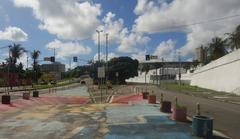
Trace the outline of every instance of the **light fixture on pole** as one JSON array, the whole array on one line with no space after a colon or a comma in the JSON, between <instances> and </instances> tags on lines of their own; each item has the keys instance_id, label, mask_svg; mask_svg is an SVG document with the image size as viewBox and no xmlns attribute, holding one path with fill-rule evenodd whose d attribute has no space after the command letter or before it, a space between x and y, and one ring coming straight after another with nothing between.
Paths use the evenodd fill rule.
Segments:
<instances>
[{"instance_id":1,"label":"light fixture on pole","mask_svg":"<svg viewBox=\"0 0 240 139\"><path fill-rule=\"evenodd\" d=\"M98 60L100 63L100 33L104 31L102 30L96 30L96 31L98 35Z\"/></svg>"},{"instance_id":2,"label":"light fixture on pole","mask_svg":"<svg viewBox=\"0 0 240 139\"><path fill-rule=\"evenodd\" d=\"M106 95L108 91L108 83L107 85L108 77L108 35L110 34L106 33L106 62L105 60L106 64L106 72L105 70L106 74L105 76L106 80L105 82L106 86Z\"/></svg>"}]
</instances>

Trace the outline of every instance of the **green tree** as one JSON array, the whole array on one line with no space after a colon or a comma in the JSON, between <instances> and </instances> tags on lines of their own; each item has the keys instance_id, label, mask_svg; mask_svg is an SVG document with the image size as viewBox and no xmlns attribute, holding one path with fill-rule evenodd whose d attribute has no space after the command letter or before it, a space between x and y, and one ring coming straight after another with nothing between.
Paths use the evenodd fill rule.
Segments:
<instances>
[{"instance_id":1,"label":"green tree","mask_svg":"<svg viewBox=\"0 0 240 139\"><path fill-rule=\"evenodd\" d=\"M108 70L108 78L111 82L116 83L117 81L116 75L117 71L119 75L118 78L118 82L121 83L125 83L126 78L127 79L138 75L138 66L139 62L136 60L134 60L129 57L117 57L119 58L114 58L109 61L108 64L109 65Z\"/></svg>"},{"instance_id":2,"label":"green tree","mask_svg":"<svg viewBox=\"0 0 240 139\"><path fill-rule=\"evenodd\" d=\"M35 51L31 52L31 57L33 60L33 70L36 71L36 68L38 64L37 59L39 58L40 52L39 50L33 50Z\"/></svg>"},{"instance_id":3,"label":"green tree","mask_svg":"<svg viewBox=\"0 0 240 139\"><path fill-rule=\"evenodd\" d=\"M18 59L26 52L28 52L24 49L26 48L21 47L21 44L15 44L8 46L10 47L11 63L14 65L16 65Z\"/></svg>"},{"instance_id":4,"label":"green tree","mask_svg":"<svg viewBox=\"0 0 240 139\"><path fill-rule=\"evenodd\" d=\"M225 41L218 37L214 37L216 38L213 38L211 43L209 43L208 52L208 58L211 60L209 61L215 60L227 54L228 53L226 49L225 50L226 41Z\"/></svg>"},{"instance_id":5,"label":"green tree","mask_svg":"<svg viewBox=\"0 0 240 139\"><path fill-rule=\"evenodd\" d=\"M226 33L228 36L227 40L229 48L233 51L235 49L239 49L240 47L240 26L239 24L233 33Z\"/></svg>"},{"instance_id":6,"label":"green tree","mask_svg":"<svg viewBox=\"0 0 240 139\"><path fill-rule=\"evenodd\" d=\"M40 52L39 50L33 50L35 51L31 52L31 57L33 60L33 64L34 78L36 84L38 81L38 75L37 77L38 74L36 73L40 73L37 71L39 70L38 65L37 59L39 58Z\"/></svg>"}]
</instances>

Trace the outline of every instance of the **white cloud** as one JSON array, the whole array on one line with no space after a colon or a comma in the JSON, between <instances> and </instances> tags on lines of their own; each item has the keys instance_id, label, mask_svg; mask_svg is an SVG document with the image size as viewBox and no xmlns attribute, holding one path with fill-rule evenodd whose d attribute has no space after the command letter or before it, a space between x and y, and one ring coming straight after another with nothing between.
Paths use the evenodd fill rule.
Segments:
<instances>
[{"instance_id":1,"label":"white cloud","mask_svg":"<svg viewBox=\"0 0 240 139\"><path fill-rule=\"evenodd\" d=\"M142 51L138 51L138 53L134 53L130 56L134 59L136 59L140 62L146 61L145 60L145 55L147 54L146 50Z\"/></svg>"},{"instance_id":2,"label":"white cloud","mask_svg":"<svg viewBox=\"0 0 240 139\"><path fill-rule=\"evenodd\" d=\"M120 18L119 19L115 19L115 14L111 12L108 12L102 21L102 25L98 26L98 27L99 30L103 30L104 32L109 34L109 42L111 47L111 43L117 44L118 46L117 50L120 52L125 53L131 53L139 51L139 46L143 46L147 44L150 40L150 38L146 36L145 37L142 33L138 33L128 29L129 28L124 27L124 20ZM98 42L98 36L96 32L92 37L96 45ZM101 35L100 40L102 45L105 45L105 36Z\"/></svg>"},{"instance_id":3,"label":"white cloud","mask_svg":"<svg viewBox=\"0 0 240 139\"><path fill-rule=\"evenodd\" d=\"M122 38L119 48L118 46L118 51L128 53L138 52L139 50L139 48L135 46L145 46L150 40L150 38L143 35L139 33L135 33L133 32L128 34L127 34Z\"/></svg>"},{"instance_id":4,"label":"white cloud","mask_svg":"<svg viewBox=\"0 0 240 139\"><path fill-rule=\"evenodd\" d=\"M120 57L116 54L114 53L109 53L108 56L108 60L110 60L115 57ZM106 61L106 55L104 53L100 52L100 60L102 61ZM97 52L94 56L94 61L98 61L98 54Z\"/></svg>"},{"instance_id":5,"label":"white cloud","mask_svg":"<svg viewBox=\"0 0 240 139\"><path fill-rule=\"evenodd\" d=\"M41 21L41 24L39 25L40 29L47 30L49 33L57 35L60 39L80 40L88 38L94 33L96 28L99 24L99 22L97 18L101 13L101 6L98 4L93 4L87 1L69 0L14 0L14 2L15 6L20 7L27 7L32 8L34 13L35 17Z\"/></svg>"},{"instance_id":6,"label":"white cloud","mask_svg":"<svg viewBox=\"0 0 240 139\"><path fill-rule=\"evenodd\" d=\"M210 19L214 19L224 17L235 15L239 15L240 11L240 1L238 0L184 0L174 0L169 3L163 1L143 0L138 0L138 3L134 11L139 17L135 20L134 30L137 32L153 33L175 31L179 31L187 33L187 41L186 45L181 48L181 51L184 56L193 56L195 53L195 48L201 44L205 44L209 42L212 37L218 36L223 37L224 33L231 32L239 23L239 18L227 19L223 21L213 22L191 26L188 26L184 28L169 28L174 27L181 25L185 25L195 23L201 21L206 21Z\"/></svg>"},{"instance_id":7,"label":"white cloud","mask_svg":"<svg viewBox=\"0 0 240 139\"><path fill-rule=\"evenodd\" d=\"M173 40L169 39L171 40L164 41L162 42L157 46L155 52L154 50L154 55L157 55L159 59L161 58L165 58L163 59L167 61L171 61L175 60L176 56L175 53L176 55L175 50L175 44L176 44Z\"/></svg>"},{"instance_id":8,"label":"white cloud","mask_svg":"<svg viewBox=\"0 0 240 139\"><path fill-rule=\"evenodd\" d=\"M59 58L67 57L72 56L70 57L76 56L89 54L91 52L91 48L86 46L83 46L83 45L76 42L63 42L59 40L55 40L51 42L46 45L47 48L49 49L56 48L56 57Z\"/></svg>"},{"instance_id":9,"label":"white cloud","mask_svg":"<svg viewBox=\"0 0 240 139\"><path fill-rule=\"evenodd\" d=\"M103 30L104 32L100 34L104 34L105 35L101 35L100 38L101 43L105 45L105 41L106 39L105 34L108 33L109 35L109 40L108 40L110 44L113 43L120 43L122 37L121 33L124 27L124 23L123 19L119 18L121 19L114 20L114 19L116 15L114 13L110 12L109 11L103 19L102 20L102 24L96 28L98 28L98 30ZM97 33L94 33L92 37L96 45L98 42L98 37Z\"/></svg>"},{"instance_id":10,"label":"white cloud","mask_svg":"<svg viewBox=\"0 0 240 139\"><path fill-rule=\"evenodd\" d=\"M27 69L27 56L28 58L27 53L24 53L19 59L17 63L20 63L20 61L23 65L24 70L26 67ZM32 62L31 64L29 60L28 66L31 66ZM30 61L30 58L29 59Z\"/></svg>"},{"instance_id":11,"label":"white cloud","mask_svg":"<svg viewBox=\"0 0 240 139\"><path fill-rule=\"evenodd\" d=\"M6 30L1 31L0 29L0 39L3 40L18 41L26 41L28 38L28 34L26 33L21 29L17 27L14 27L10 26L6 28L4 29Z\"/></svg>"}]
</instances>

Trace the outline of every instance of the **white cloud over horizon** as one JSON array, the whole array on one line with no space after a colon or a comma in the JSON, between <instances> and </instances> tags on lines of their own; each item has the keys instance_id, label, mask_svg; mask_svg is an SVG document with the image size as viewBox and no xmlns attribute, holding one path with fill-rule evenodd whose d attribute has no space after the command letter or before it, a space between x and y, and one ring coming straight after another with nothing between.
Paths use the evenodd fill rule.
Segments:
<instances>
[{"instance_id":1,"label":"white cloud over horizon","mask_svg":"<svg viewBox=\"0 0 240 139\"><path fill-rule=\"evenodd\" d=\"M91 37L92 33L95 32L96 27L99 25L99 21L97 18L101 13L101 6L98 4L93 4L88 1L68 0L32 0L14 0L14 2L15 6L20 7L27 7L32 9L34 14L35 18L41 21L39 28L43 30L47 30L50 34L53 34L57 36L62 39L75 40L82 40Z\"/></svg>"},{"instance_id":2,"label":"white cloud over horizon","mask_svg":"<svg viewBox=\"0 0 240 139\"><path fill-rule=\"evenodd\" d=\"M225 19L227 20L215 22L195 25L182 28L173 28L182 25L186 25L194 23L201 21L207 21L208 20L240 14L240 0L228 0L230 1L222 0L174 0L169 3L163 0L153 1L155 0L138 0L138 3L134 9L134 13L138 16L135 21L134 30L137 32L142 32L150 34L153 34L161 32L169 32L174 31L181 32L185 32L187 37L187 41L185 45L180 49L183 56L188 57L193 57L195 54L195 48L199 47L202 44L207 44L212 38L217 36L222 37L225 33L232 32L239 23L239 18Z\"/></svg>"},{"instance_id":3,"label":"white cloud over horizon","mask_svg":"<svg viewBox=\"0 0 240 139\"><path fill-rule=\"evenodd\" d=\"M102 25L98 26L98 29L105 31L102 33L108 33L109 35L109 41L110 45L113 44L119 45L118 46L116 50L119 52L124 53L134 53L142 49L141 46L143 46L147 44L150 40L150 38L146 36L141 33L133 32L135 31L130 30L124 26L124 21L122 18L116 19L115 16L116 16L114 13L110 12L108 12L105 16L102 21ZM98 42L98 36L95 32L92 37L96 45ZM104 44L106 39L106 38L101 35L100 40L102 42L100 43L106 45Z\"/></svg>"},{"instance_id":4,"label":"white cloud over horizon","mask_svg":"<svg viewBox=\"0 0 240 139\"><path fill-rule=\"evenodd\" d=\"M141 61L145 59L146 52L145 47L153 41L153 44L159 44L150 49L153 55L154 54L169 60L174 60L175 51L179 50L184 59L194 59L195 49L201 45L208 44L214 36L225 37L224 34L233 31L236 26L240 24L240 17L227 19L222 21L212 22L207 23L208 20L240 14L240 0L185 0L137 0L137 4L134 9L129 9L125 12L132 12L137 16L133 23L123 16L119 16L117 11L106 11L101 4L95 3L91 0L12 0L15 6L18 7L30 8L32 10L34 18L38 20L37 25L40 30L44 30L55 37L56 39L46 45L48 48L55 47L57 48L57 57L69 57L67 56L90 54L91 50L92 40L96 45L98 41L96 29L104 30L101 34L101 46L105 47L105 33L109 33L109 47L113 47L112 56L117 56L121 54L130 56ZM0 39L15 41L26 41L28 38L28 34L18 27L12 27L10 26L0 32ZM187 42L181 46L178 45L177 38L173 35L160 42L162 36L159 36L171 32L183 32L183 35ZM182 25L187 25L203 21L205 23L182 27L178 27ZM84 45L79 41L86 41L89 46ZM91 53L91 58L97 56ZM156 38L153 34L159 35ZM179 41L182 44L183 39ZM150 35L154 36L152 39Z\"/></svg>"},{"instance_id":5,"label":"white cloud over horizon","mask_svg":"<svg viewBox=\"0 0 240 139\"><path fill-rule=\"evenodd\" d=\"M28 38L28 34L26 33L20 28L12 26L10 26L6 27L4 30L0 30L0 40L3 40L16 41L22 42L27 40Z\"/></svg>"},{"instance_id":6,"label":"white cloud over horizon","mask_svg":"<svg viewBox=\"0 0 240 139\"><path fill-rule=\"evenodd\" d=\"M164 60L169 61L177 60L176 59L176 51L175 53L176 49L175 46L176 42L170 39L171 40L164 41L159 44L156 48L153 54L158 56L158 59L164 58Z\"/></svg>"},{"instance_id":7,"label":"white cloud over horizon","mask_svg":"<svg viewBox=\"0 0 240 139\"><path fill-rule=\"evenodd\" d=\"M59 58L74 57L72 56L86 55L90 53L91 52L91 48L87 46L85 46L77 42L64 42L59 40L55 40L51 42L49 42L46 46L46 48L51 49L55 48L56 50L56 57Z\"/></svg>"}]
</instances>

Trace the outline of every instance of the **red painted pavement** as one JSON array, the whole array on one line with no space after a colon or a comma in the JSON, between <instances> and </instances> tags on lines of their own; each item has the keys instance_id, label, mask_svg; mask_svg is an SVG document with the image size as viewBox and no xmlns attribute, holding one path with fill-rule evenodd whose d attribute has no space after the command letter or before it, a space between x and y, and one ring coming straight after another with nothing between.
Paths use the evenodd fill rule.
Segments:
<instances>
[{"instance_id":1,"label":"red painted pavement","mask_svg":"<svg viewBox=\"0 0 240 139\"><path fill-rule=\"evenodd\" d=\"M27 100L21 99L13 100L10 105L0 104L0 111L5 111L12 110L20 108L24 108L37 106L46 105L50 105L67 104L85 104L89 102L89 99L87 97L71 96L64 97L62 96L40 96L42 97L34 98L29 99L31 100Z\"/></svg>"},{"instance_id":2,"label":"red painted pavement","mask_svg":"<svg viewBox=\"0 0 240 139\"><path fill-rule=\"evenodd\" d=\"M137 95L133 94L135 95L131 94L133 95L126 95L118 96L114 96L111 103L121 103L126 104L130 101L142 101L143 100L142 95Z\"/></svg>"}]
</instances>

